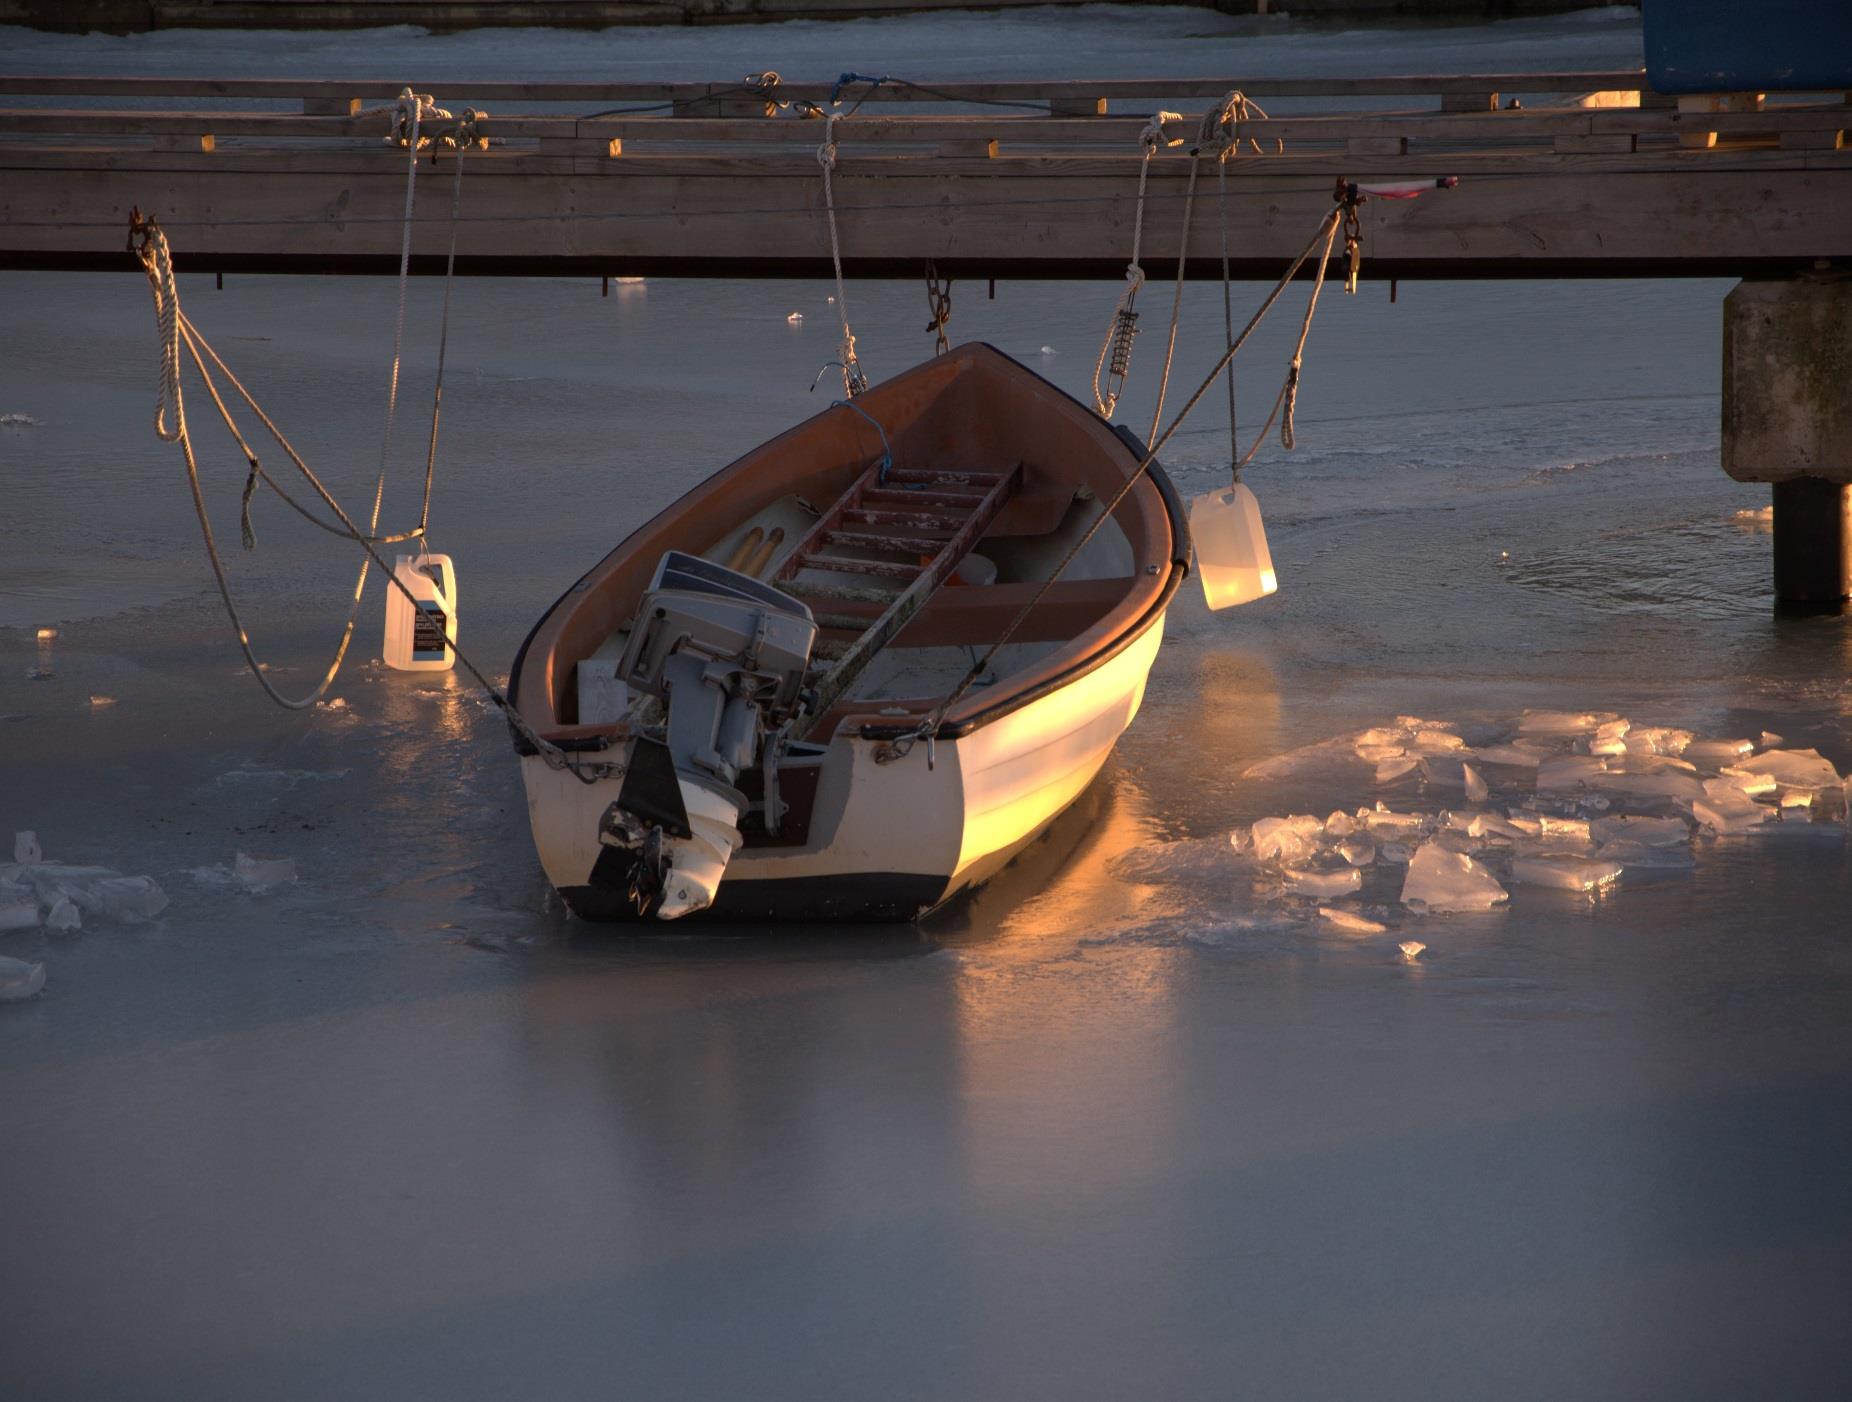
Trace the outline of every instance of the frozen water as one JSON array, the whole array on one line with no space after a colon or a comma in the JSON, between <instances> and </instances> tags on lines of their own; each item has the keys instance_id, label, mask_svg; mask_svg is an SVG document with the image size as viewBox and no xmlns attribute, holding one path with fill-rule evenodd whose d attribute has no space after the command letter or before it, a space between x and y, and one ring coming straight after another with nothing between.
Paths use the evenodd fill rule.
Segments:
<instances>
[{"instance_id":1,"label":"frozen water","mask_svg":"<svg viewBox=\"0 0 1852 1402\"><path fill-rule=\"evenodd\" d=\"M1632 838L1620 837L1605 842L1593 855L1601 862L1617 862L1628 869L1657 870L1688 870L1695 866L1696 860L1686 839L1676 846L1660 845Z\"/></svg>"},{"instance_id":2,"label":"frozen water","mask_svg":"<svg viewBox=\"0 0 1852 1402\"><path fill-rule=\"evenodd\" d=\"M1347 933L1360 935L1385 933L1388 927L1383 923L1341 907L1321 906L1318 911L1319 916L1326 922Z\"/></svg>"},{"instance_id":3,"label":"frozen water","mask_svg":"<svg viewBox=\"0 0 1852 1402\"><path fill-rule=\"evenodd\" d=\"M1354 834L1340 841L1336 850L1351 866L1360 868L1369 866L1374 862L1376 854L1375 844L1367 837L1360 834Z\"/></svg>"},{"instance_id":4,"label":"frozen water","mask_svg":"<svg viewBox=\"0 0 1852 1402\"><path fill-rule=\"evenodd\" d=\"M1623 839L1656 847L1665 847L1688 843L1691 836L1691 827L1683 818L1617 815L1598 819L1588 823L1588 834L1595 841L1605 843Z\"/></svg>"},{"instance_id":5,"label":"frozen water","mask_svg":"<svg viewBox=\"0 0 1852 1402\"><path fill-rule=\"evenodd\" d=\"M1515 742L1507 744L1501 744L1476 747L1475 757L1482 763L1527 768L1537 768L1550 752L1524 743Z\"/></svg>"},{"instance_id":6,"label":"frozen water","mask_svg":"<svg viewBox=\"0 0 1852 1402\"><path fill-rule=\"evenodd\" d=\"M0 888L0 933L17 930L37 928L40 922L40 909L37 897Z\"/></svg>"},{"instance_id":7,"label":"frozen water","mask_svg":"<svg viewBox=\"0 0 1852 1402\"><path fill-rule=\"evenodd\" d=\"M34 864L44 860L36 832L29 830L17 832L15 840L14 861L21 864Z\"/></svg>"},{"instance_id":8,"label":"frozen water","mask_svg":"<svg viewBox=\"0 0 1852 1402\"><path fill-rule=\"evenodd\" d=\"M1288 869L1283 874L1288 888L1293 894L1325 899L1338 897L1360 890L1362 882L1361 873L1355 866L1347 866L1334 870Z\"/></svg>"},{"instance_id":9,"label":"frozen water","mask_svg":"<svg viewBox=\"0 0 1852 1402\"><path fill-rule=\"evenodd\" d=\"M1753 797L1775 794L1779 787L1773 777L1765 774L1756 774L1734 767L1724 767L1716 777L1703 780L1701 784L1706 795L1713 796L1734 792Z\"/></svg>"},{"instance_id":10,"label":"frozen water","mask_svg":"<svg viewBox=\"0 0 1852 1402\"><path fill-rule=\"evenodd\" d=\"M1476 804L1484 804L1489 796L1489 787L1481 775L1472 765L1462 765L1462 774L1464 782L1465 795L1469 802Z\"/></svg>"},{"instance_id":11,"label":"frozen water","mask_svg":"<svg viewBox=\"0 0 1852 1402\"><path fill-rule=\"evenodd\" d=\"M1613 884L1622 874L1622 864L1611 860L1591 860L1562 856L1518 856L1511 859L1509 872L1512 882L1585 892Z\"/></svg>"},{"instance_id":12,"label":"frozen water","mask_svg":"<svg viewBox=\"0 0 1852 1402\"><path fill-rule=\"evenodd\" d=\"M1626 748L1630 754L1649 754L1682 755L1691 742L1693 737L1690 731L1675 728L1654 726L1642 728L1636 727L1630 729L1625 738Z\"/></svg>"},{"instance_id":13,"label":"frozen water","mask_svg":"<svg viewBox=\"0 0 1852 1402\"><path fill-rule=\"evenodd\" d=\"M1692 801L1692 817L1700 824L1720 836L1754 830L1774 816L1774 812L1733 788Z\"/></svg>"},{"instance_id":14,"label":"frozen water","mask_svg":"<svg viewBox=\"0 0 1852 1402\"><path fill-rule=\"evenodd\" d=\"M79 930L82 924L81 915L76 905L67 897L60 897L52 906L45 918L45 929L56 932L69 932Z\"/></svg>"},{"instance_id":15,"label":"frozen water","mask_svg":"<svg viewBox=\"0 0 1852 1402\"><path fill-rule=\"evenodd\" d=\"M1584 735L1597 731L1600 726L1614 718L1605 714L1548 710L1526 710L1520 720L1518 727L1520 734L1538 736L1571 736Z\"/></svg>"},{"instance_id":16,"label":"frozen water","mask_svg":"<svg viewBox=\"0 0 1852 1402\"><path fill-rule=\"evenodd\" d=\"M1398 950L1403 960L1410 963L1415 963L1428 947L1423 943L1419 941L1410 940L1399 943Z\"/></svg>"},{"instance_id":17,"label":"frozen water","mask_svg":"<svg viewBox=\"0 0 1852 1402\"><path fill-rule=\"evenodd\" d=\"M1322 832L1322 822L1312 815L1293 815L1288 817L1260 819L1252 826L1250 840L1252 853L1257 861L1277 861L1288 865L1306 860L1318 850L1317 836Z\"/></svg>"},{"instance_id":18,"label":"frozen water","mask_svg":"<svg viewBox=\"0 0 1852 1402\"><path fill-rule=\"evenodd\" d=\"M238 851L232 868L235 881L253 894L266 894L283 885L294 883L298 878L295 860L290 858L269 859L254 857Z\"/></svg>"},{"instance_id":19,"label":"frozen water","mask_svg":"<svg viewBox=\"0 0 1852 1402\"><path fill-rule=\"evenodd\" d=\"M1375 783L1380 784L1389 783L1410 773L1417 767L1418 760L1410 756L1384 760L1375 766Z\"/></svg>"},{"instance_id":20,"label":"frozen water","mask_svg":"<svg viewBox=\"0 0 1852 1402\"><path fill-rule=\"evenodd\" d=\"M1839 787L1842 781L1835 767L1814 749L1800 750L1771 750L1741 761L1732 767L1751 774L1766 775L1785 788L1814 790Z\"/></svg>"},{"instance_id":21,"label":"frozen water","mask_svg":"<svg viewBox=\"0 0 1852 1402\"><path fill-rule=\"evenodd\" d=\"M1560 792L1571 790L1607 773L1606 761L1602 757L1568 754L1550 758L1540 764L1535 784L1539 791Z\"/></svg>"},{"instance_id":22,"label":"frozen water","mask_svg":"<svg viewBox=\"0 0 1852 1402\"><path fill-rule=\"evenodd\" d=\"M129 923L140 923L157 917L166 907L169 899L150 875L126 876L109 868L73 866L57 863L43 863L27 870L40 902L53 907L62 899L71 901L81 912Z\"/></svg>"},{"instance_id":23,"label":"frozen water","mask_svg":"<svg viewBox=\"0 0 1852 1402\"><path fill-rule=\"evenodd\" d=\"M1699 780L1688 775L1670 772L1641 774L1609 772L1589 777L1588 785L1605 793L1635 799L1650 799L1691 801L1702 797L1706 791Z\"/></svg>"},{"instance_id":24,"label":"frozen water","mask_svg":"<svg viewBox=\"0 0 1852 1402\"><path fill-rule=\"evenodd\" d=\"M1416 733L1413 738L1414 747L1428 754L1437 754L1466 749L1464 740L1458 735L1444 730L1424 729Z\"/></svg>"},{"instance_id":25,"label":"frozen water","mask_svg":"<svg viewBox=\"0 0 1852 1402\"><path fill-rule=\"evenodd\" d=\"M1382 861L1395 865L1407 864L1411 859L1412 851L1409 845L1398 841L1390 841L1382 844L1377 851Z\"/></svg>"},{"instance_id":26,"label":"frozen water","mask_svg":"<svg viewBox=\"0 0 1852 1402\"><path fill-rule=\"evenodd\" d=\"M1713 769L1728 765L1736 765L1752 753L1755 747L1751 741L1744 739L1701 739L1690 742L1682 753L1682 757L1700 766Z\"/></svg>"},{"instance_id":27,"label":"frozen water","mask_svg":"<svg viewBox=\"0 0 1852 1402\"><path fill-rule=\"evenodd\" d=\"M17 1001L32 997L42 990L46 981L45 967L43 963L30 963L10 957L0 956L0 1002Z\"/></svg>"},{"instance_id":28,"label":"frozen water","mask_svg":"<svg viewBox=\"0 0 1852 1402\"><path fill-rule=\"evenodd\" d=\"M1484 911L1508 899L1508 892L1486 868L1464 854L1449 851L1431 841L1421 846L1410 860L1401 897L1404 904L1434 912Z\"/></svg>"}]
</instances>

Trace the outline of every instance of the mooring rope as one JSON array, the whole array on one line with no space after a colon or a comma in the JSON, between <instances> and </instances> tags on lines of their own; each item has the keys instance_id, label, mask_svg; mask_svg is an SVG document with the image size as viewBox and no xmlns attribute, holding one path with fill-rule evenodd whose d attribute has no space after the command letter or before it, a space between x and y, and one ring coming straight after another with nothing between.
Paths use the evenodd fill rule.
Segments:
<instances>
[{"instance_id":1,"label":"mooring rope","mask_svg":"<svg viewBox=\"0 0 1852 1402\"><path fill-rule=\"evenodd\" d=\"M842 335L839 353L846 398L853 398L867 387L867 379L860 366L846 303L846 289L841 259L832 180L837 154L834 126L839 114L832 112L825 116L825 136L817 151L817 159L822 170L826 213L837 292L836 300L841 319Z\"/></svg>"},{"instance_id":2,"label":"mooring rope","mask_svg":"<svg viewBox=\"0 0 1852 1402\"><path fill-rule=\"evenodd\" d=\"M1138 465L1058 563L1029 600L1025 602L1000 635L955 686L914 730L890 743L891 758L903 758L922 738L928 742L928 764L932 764L932 746L949 710L960 701L1045 596L1047 592L1130 493L1164 447L1255 330L1323 240L1318 279L1321 285L1332 242L1349 206L1345 200L1323 218L1316 233L1291 264L1241 332L1228 347L1167 428L1150 444ZM1301 352L1311 319L1309 308L1300 343Z\"/></svg>"},{"instance_id":3,"label":"mooring rope","mask_svg":"<svg viewBox=\"0 0 1852 1402\"><path fill-rule=\"evenodd\" d=\"M1140 134L1142 152L1134 214L1133 247L1125 275L1127 284L1118 300L1095 366L1092 385L1096 410L1102 418L1111 419L1129 375L1133 342L1137 334L1136 296L1146 279L1140 261L1149 166L1157 148L1165 142L1164 121L1178 119L1175 113L1161 111L1153 115ZM1108 387L1102 388L1102 373L1106 376Z\"/></svg>"}]
</instances>

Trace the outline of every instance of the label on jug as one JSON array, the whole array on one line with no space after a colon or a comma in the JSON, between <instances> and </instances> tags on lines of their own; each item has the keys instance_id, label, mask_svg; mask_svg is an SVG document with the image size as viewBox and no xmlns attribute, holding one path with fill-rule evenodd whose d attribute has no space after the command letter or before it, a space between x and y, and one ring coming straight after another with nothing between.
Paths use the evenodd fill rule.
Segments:
<instances>
[{"instance_id":1,"label":"label on jug","mask_svg":"<svg viewBox=\"0 0 1852 1402\"><path fill-rule=\"evenodd\" d=\"M444 661L447 648L447 614L434 602L419 601L414 614L412 657L414 661Z\"/></svg>"}]
</instances>

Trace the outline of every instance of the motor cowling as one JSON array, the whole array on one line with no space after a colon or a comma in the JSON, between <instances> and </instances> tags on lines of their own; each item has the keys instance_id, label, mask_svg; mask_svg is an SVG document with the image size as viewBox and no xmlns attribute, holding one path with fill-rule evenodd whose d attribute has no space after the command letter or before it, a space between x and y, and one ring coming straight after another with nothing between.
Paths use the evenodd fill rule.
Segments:
<instances>
[{"instance_id":1,"label":"motor cowling","mask_svg":"<svg viewBox=\"0 0 1852 1402\"><path fill-rule=\"evenodd\" d=\"M738 821L748 802L735 786L740 772L758 762L769 735L793 716L806 698L805 676L818 625L804 603L746 574L673 550L663 556L635 616L617 674L634 696L658 698L667 710L660 740L649 734L633 738L623 786L600 822L600 842L635 854L630 888L640 908L670 920L710 906L740 837Z\"/></svg>"}]
</instances>

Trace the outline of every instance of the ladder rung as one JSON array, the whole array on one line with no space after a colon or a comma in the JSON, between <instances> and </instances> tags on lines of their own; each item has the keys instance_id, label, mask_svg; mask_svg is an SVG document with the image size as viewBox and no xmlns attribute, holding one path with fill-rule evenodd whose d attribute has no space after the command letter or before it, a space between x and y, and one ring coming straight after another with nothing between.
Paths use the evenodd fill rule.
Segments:
<instances>
[{"instance_id":1,"label":"ladder rung","mask_svg":"<svg viewBox=\"0 0 1852 1402\"><path fill-rule=\"evenodd\" d=\"M932 547L922 551L929 557L936 552L938 542L926 540L916 537L905 537L848 531L832 530L823 534L826 543L915 555L921 554L923 547Z\"/></svg>"},{"instance_id":2,"label":"ladder rung","mask_svg":"<svg viewBox=\"0 0 1852 1402\"><path fill-rule=\"evenodd\" d=\"M792 579L782 582L778 587L785 592L799 596L837 602L870 603L884 606L892 602L900 591L875 587L861 587Z\"/></svg>"},{"instance_id":3,"label":"ladder rung","mask_svg":"<svg viewBox=\"0 0 1852 1402\"><path fill-rule=\"evenodd\" d=\"M966 472L948 469L890 469L886 476L886 481L906 483L980 486L987 489L999 480L1000 474L977 472Z\"/></svg>"},{"instance_id":4,"label":"ladder rung","mask_svg":"<svg viewBox=\"0 0 1852 1402\"><path fill-rule=\"evenodd\" d=\"M962 519L931 512L906 512L856 508L843 512L843 521L890 528L902 528L924 532L953 533L963 523Z\"/></svg>"},{"instance_id":5,"label":"ladder rung","mask_svg":"<svg viewBox=\"0 0 1852 1402\"><path fill-rule=\"evenodd\" d=\"M819 629L846 631L858 636L873 620L873 616L836 614L817 612L812 615ZM888 600L893 596L883 596Z\"/></svg>"},{"instance_id":6,"label":"ladder rung","mask_svg":"<svg viewBox=\"0 0 1852 1402\"><path fill-rule=\"evenodd\" d=\"M897 504L915 504L931 506L964 508L968 511L980 505L984 499L982 494L939 492L925 490L913 491L870 488L862 496L864 502L874 501Z\"/></svg>"},{"instance_id":7,"label":"ladder rung","mask_svg":"<svg viewBox=\"0 0 1852 1402\"><path fill-rule=\"evenodd\" d=\"M908 579L917 578L922 568L916 563L901 563L865 560L821 554L809 553L799 557L799 564L804 567L840 573L861 574Z\"/></svg>"}]
</instances>

